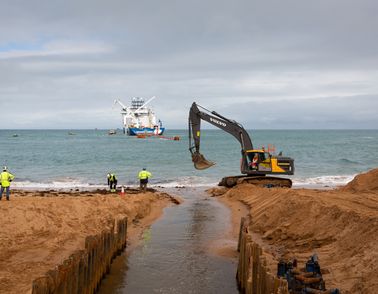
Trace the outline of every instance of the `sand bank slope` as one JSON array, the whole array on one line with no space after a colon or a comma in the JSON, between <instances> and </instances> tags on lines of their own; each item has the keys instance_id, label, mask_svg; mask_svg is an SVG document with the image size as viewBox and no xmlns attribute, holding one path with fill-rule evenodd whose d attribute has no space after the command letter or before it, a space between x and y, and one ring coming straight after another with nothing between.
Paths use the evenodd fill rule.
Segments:
<instances>
[{"instance_id":1,"label":"sand bank slope","mask_svg":"<svg viewBox=\"0 0 378 294\"><path fill-rule=\"evenodd\" d=\"M41 275L69 256L75 250L84 248L84 240L86 236L98 233L112 225L110 220L128 216L129 222L128 237L135 235L137 226L142 226L159 216L164 206L168 205L171 199L167 194L157 193L132 194L121 197L88 192L74 193L42 192L27 192L19 191L12 194L17 196L8 201L0 201L0 293L29 293L33 279Z\"/></svg>"},{"instance_id":2,"label":"sand bank slope","mask_svg":"<svg viewBox=\"0 0 378 294\"><path fill-rule=\"evenodd\" d=\"M369 172L358 175L350 182L344 187L340 189L346 192L352 192L356 193L361 192L370 192L377 193L378 191L378 169L374 169L370 171Z\"/></svg>"},{"instance_id":3,"label":"sand bank slope","mask_svg":"<svg viewBox=\"0 0 378 294\"><path fill-rule=\"evenodd\" d=\"M378 169L358 176L344 188L334 190L286 189L274 189L260 188L247 184L236 186L228 191L220 197L231 205L236 202L241 201L249 207L253 224L251 228L265 249L277 260L282 257L287 258L297 257L300 261L304 261L314 252L318 253L321 267L327 272L324 276L328 287L338 287L345 293L377 293L378 281L376 273L378 272L378 192L376 188L378 181ZM276 271L275 263L271 263L272 271Z\"/></svg>"}]
</instances>

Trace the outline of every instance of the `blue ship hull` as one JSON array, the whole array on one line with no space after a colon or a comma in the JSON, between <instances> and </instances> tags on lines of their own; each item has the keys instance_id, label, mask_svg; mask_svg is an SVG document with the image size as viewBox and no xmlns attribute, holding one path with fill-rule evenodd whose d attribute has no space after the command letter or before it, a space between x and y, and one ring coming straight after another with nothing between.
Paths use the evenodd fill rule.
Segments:
<instances>
[{"instance_id":1,"label":"blue ship hull","mask_svg":"<svg viewBox=\"0 0 378 294\"><path fill-rule=\"evenodd\" d=\"M164 132L165 128L164 127L158 129L158 134L156 134L156 129L152 128L128 128L127 130L127 134L131 136L135 136L139 134L156 135L162 135Z\"/></svg>"}]
</instances>

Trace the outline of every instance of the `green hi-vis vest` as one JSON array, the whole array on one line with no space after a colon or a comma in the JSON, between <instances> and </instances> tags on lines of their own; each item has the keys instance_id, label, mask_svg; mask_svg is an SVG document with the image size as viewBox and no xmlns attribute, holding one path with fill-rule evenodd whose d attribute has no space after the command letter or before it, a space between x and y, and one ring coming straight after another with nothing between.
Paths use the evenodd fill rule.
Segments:
<instances>
[{"instance_id":1,"label":"green hi-vis vest","mask_svg":"<svg viewBox=\"0 0 378 294\"><path fill-rule=\"evenodd\" d=\"M6 171L3 171L0 175L0 183L2 187L8 187L10 186L10 182L14 179L14 176L10 173Z\"/></svg>"},{"instance_id":2,"label":"green hi-vis vest","mask_svg":"<svg viewBox=\"0 0 378 294\"><path fill-rule=\"evenodd\" d=\"M138 178L142 180L145 179L149 179L147 178L151 177L151 173L147 171L143 170L141 172L140 170L138 177L140 177Z\"/></svg>"},{"instance_id":3,"label":"green hi-vis vest","mask_svg":"<svg viewBox=\"0 0 378 294\"><path fill-rule=\"evenodd\" d=\"M114 174L110 174L108 175L109 181L114 182L116 180L116 176Z\"/></svg>"}]
</instances>

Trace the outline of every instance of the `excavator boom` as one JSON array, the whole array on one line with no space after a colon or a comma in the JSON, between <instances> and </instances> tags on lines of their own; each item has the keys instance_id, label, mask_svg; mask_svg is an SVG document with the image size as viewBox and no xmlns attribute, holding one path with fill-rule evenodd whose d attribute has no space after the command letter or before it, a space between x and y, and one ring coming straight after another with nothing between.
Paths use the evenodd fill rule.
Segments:
<instances>
[{"instance_id":1,"label":"excavator boom","mask_svg":"<svg viewBox=\"0 0 378 294\"><path fill-rule=\"evenodd\" d=\"M198 105L194 102L190 108L189 117L189 149L192 155L192 160L196 169L200 169L200 170L208 168L214 165L215 163L211 161L206 160L204 156L200 152L201 124L201 119L227 132L234 136L241 144L242 148L242 152L248 149L253 149L253 146L249 136L245 130L240 124L221 115L214 111L210 111ZM200 107L203 109L202 111L198 108Z\"/></svg>"}]
</instances>

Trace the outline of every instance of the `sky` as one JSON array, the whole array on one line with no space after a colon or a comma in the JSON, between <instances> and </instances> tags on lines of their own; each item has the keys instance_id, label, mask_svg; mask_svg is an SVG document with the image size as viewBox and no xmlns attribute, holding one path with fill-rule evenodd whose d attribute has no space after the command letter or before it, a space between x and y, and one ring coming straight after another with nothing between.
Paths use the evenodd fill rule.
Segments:
<instances>
[{"instance_id":1,"label":"sky","mask_svg":"<svg viewBox=\"0 0 378 294\"><path fill-rule=\"evenodd\" d=\"M186 128L189 109L193 101L207 108L239 122L249 129L378 129L378 1L374 0L268 0L264 1L246 0L225 1L221 0L192 1L170 0L114 0L38 1L0 0L0 129L35 129L122 128L120 106L112 104L116 98L128 105L132 97L156 97L150 104L165 126L171 129Z\"/></svg>"}]
</instances>

